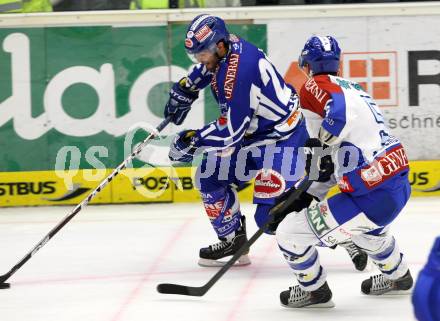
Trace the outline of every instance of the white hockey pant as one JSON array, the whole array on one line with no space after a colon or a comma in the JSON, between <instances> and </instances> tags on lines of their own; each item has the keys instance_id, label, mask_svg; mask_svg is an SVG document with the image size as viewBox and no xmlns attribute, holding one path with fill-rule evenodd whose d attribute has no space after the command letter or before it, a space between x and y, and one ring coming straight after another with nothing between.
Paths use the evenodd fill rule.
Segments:
<instances>
[{"instance_id":1,"label":"white hockey pant","mask_svg":"<svg viewBox=\"0 0 440 321\"><path fill-rule=\"evenodd\" d=\"M391 279L399 278L407 272L407 266L393 237L387 231L379 236L368 235L363 233L380 228L366 217L365 213L360 213L351 219L342 224L338 223L328 206L327 200L313 204L307 209L289 214L280 224L276 232L276 238L280 249L289 265L292 269L300 285L304 290L311 291L316 290L326 282L326 272L320 264L318 253L315 246L331 246L346 241L351 238L353 242L364 250L380 270L386 276Z\"/></svg>"}]
</instances>

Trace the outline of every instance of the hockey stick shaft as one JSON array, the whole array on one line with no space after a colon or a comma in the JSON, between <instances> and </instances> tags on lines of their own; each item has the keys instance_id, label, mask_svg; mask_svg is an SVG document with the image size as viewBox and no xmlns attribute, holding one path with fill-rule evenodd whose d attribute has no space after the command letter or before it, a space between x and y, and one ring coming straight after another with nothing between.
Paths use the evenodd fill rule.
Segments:
<instances>
[{"instance_id":1,"label":"hockey stick shaft","mask_svg":"<svg viewBox=\"0 0 440 321\"><path fill-rule=\"evenodd\" d=\"M157 286L157 292L165 294L174 294L194 296L203 296L234 264L250 247L264 232L265 228L272 222L268 221L263 227L259 228L255 234L234 254L230 260L223 265L220 269L205 285L198 287L194 287L175 284L164 283ZM304 192L309 188L312 182L305 178L286 200L278 204L270 210L270 215L273 215L277 212L282 212L292 205L295 200Z\"/></svg>"},{"instance_id":2,"label":"hockey stick shaft","mask_svg":"<svg viewBox=\"0 0 440 321\"><path fill-rule=\"evenodd\" d=\"M113 178L119 174L141 151L151 140L158 136L158 135L169 123L171 119L167 118L162 121L156 129L146 137L142 143L137 146L127 158L90 193L77 205L73 209L64 219L60 222L40 241L14 266L10 270L10 271L0 276L0 283L3 283L7 280L29 260L33 256L55 235L87 205L101 190L111 182Z\"/></svg>"}]
</instances>

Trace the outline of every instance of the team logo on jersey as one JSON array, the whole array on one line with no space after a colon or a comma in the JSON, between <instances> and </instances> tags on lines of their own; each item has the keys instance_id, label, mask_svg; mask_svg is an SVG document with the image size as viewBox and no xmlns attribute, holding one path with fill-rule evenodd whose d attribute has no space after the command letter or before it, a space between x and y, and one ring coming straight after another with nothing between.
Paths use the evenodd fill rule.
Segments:
<instances>
[{"instance_id":1,"label":"team logo on jersey","mask_svg":"<svg viewBox=\"0 0 440 321\"><path fill-rule=\"evenodd\" d=\"M202 42L208 38L213 32L209 27L208 25L205 25L194 34L196 39L200 42Z\"/></svg>"},{"instance_id":2,"label":"team logo on jersey","mask_svg":"<svg viewBox=\"0 0 440 321\"><path fill-rule=\"evenodd\" d=\"M186 37L188 38L192 38L194 36L194 32L190 30L189 32L188 30Z\"/></svg>"},{"instance_id":3,"label":"team logo on jersey","mask_svg":"<svg viewBox=\"0 0 440 321\"><path fill-rule=\"evenodd\" d=\"M402 145L399 144L398 146L386 152L384 156L376 159L369 165L367 167L360 170L360 175L362 179L365 183L368 188L371 188L377 185L398 173L408 168L409 166L409 162L404 149Z\"/></svg>"},{"instance_id":4,"label":"team logo on jersey","mask_svg":"<svg viewBox=\"0 0 440 321\"><path fill-rule=\"evenodd\" d=\"M254 188L254 196L258 198L271 198L276 197L280 195L284 192L286 186L285 181L281 174L276 171L271 169L267 170L268 169L262 169L258 174L255 179Z\"/></svg>"},{"instance_id":5,"label":"team logo on jersey","mask_svg":"<svg viewBox=\"0 0 440 321\"><path fill-rule=\"evenodd\" d=\"M240 56L238 54L232 53L231 53L228 60L226 75L224 83L224 88L225 98L229 100L232 99L233 95L233 91L237 74L239 63Z\"/></svg>"}]
</instances>

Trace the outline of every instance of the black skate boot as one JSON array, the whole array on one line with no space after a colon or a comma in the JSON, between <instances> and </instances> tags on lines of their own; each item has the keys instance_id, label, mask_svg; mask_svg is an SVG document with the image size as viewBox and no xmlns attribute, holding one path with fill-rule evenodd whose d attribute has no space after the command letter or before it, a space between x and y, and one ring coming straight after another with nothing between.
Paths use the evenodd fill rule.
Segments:
<instances>
[{"instance_id":1,"label":"black skate boot","mask_svg":"<svg viewBox=\"0 0 440 321\"><path fill-rule=\"evenodd\" d=\"M245 217L242 215L241 222L241 227L233 233L224 238L220 238L220 242L214 244L204 248L200 248L199 256L200 258L198 264L205 267L222 266L226 263L219 260L225 257L234 255L242 245L248 241L246 233ZM249 251L246 251L237 261L235 264L236 266L247 265L251 263L248 255Z\"/></svg>"},{"instance_id":2,"label":"black skate boot","mask_svg":"<svg viewBox=\"0 0 440 321\"><path fill-rule=\"evenodd\" d=\"M350 240L347 241L339 244L340 245L344 248L345 248L349 255L355 267L358 271L362 271L366 268L368 261L368 255L357 246Z\"/></svg>"},{"instance_id":3,"label":"black skate boot","mask_svg":"<svg viewBox=\"0 0 440 321\"><path fill-rule=\"evenodd\" d=\"M362 281L361 288L362 293L369 295L395 294L405 294L410 293L413 285L413 279L411 275L409 269L406 274L400 278L396 280L390 280L385 278L383 274L375 275L366 280Z\"/></svg>"},{"instance_id":4,"label":"black skate boot","mask_svg":"<svg viewBox=\"0 0 440 321\"><path fill-rule=\"evenodd\" d=\"M321 287L314 291L306 291L300 288L300 286L298 285L291 287L287 290L280 293L280 297L281 305L286 307L293 308L330 308L335 306L332 300L332 293L326 281Z\"/></svg>"}]
</instances>

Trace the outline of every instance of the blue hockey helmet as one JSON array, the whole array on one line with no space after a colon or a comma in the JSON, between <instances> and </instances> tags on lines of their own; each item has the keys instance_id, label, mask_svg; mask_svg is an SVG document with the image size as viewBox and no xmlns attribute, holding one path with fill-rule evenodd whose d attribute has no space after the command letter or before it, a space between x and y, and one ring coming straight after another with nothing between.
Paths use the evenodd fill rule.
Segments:
<instances>
[{"instance_id":1,"label":"blue hockey helmet","mask_svg":"<svg viewBox=\"0 0 440 321\"><path fill-rule=\"evenodd\" d=\"M301 68L305 68L305 65L309 65L312 74L327 73L336 73L339 68L341 51L337 42L332 36L313 36L307 40L300 55L298 63Z\"/></svg>"},{"instance_id":2,"label":"blue hockey helmet","mask_svg":"<svg viewBox=\"0 0 440 321\"><path fill-rule=\"evenodd\" d=\"M195 55L203 51L208 50L215 52L216 44L222 40L228 43L229 41L229 33L223 20L218 17L206 14L202 14L195 17L188 27L185 42L185 48L189 54Z\"/></svg>"}]
</instances>

